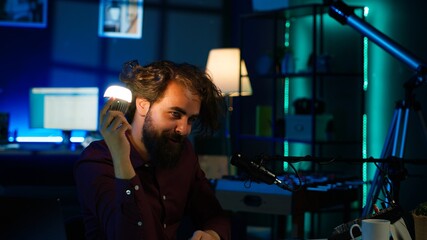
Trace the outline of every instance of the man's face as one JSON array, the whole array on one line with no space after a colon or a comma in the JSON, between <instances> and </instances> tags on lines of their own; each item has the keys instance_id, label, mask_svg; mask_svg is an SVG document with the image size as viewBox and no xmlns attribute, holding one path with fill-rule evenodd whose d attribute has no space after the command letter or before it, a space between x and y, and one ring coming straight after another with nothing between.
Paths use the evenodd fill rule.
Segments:
<instances>
[{"instance_id":1,"label":"man's face","mask_svg":"<svg viewBox=\"0 0 427 240\"><path fill-rule=\"evenodd\" d=\"M142 141L146 148L151 160L158 166L162 168L170 168L176 165L180 158L184 145L184 141L191 132L191 128L193 123L197 118L200 108L200 97L194 95L184 87L172 81L166 89L163 98L152 105L146 115L142 131Z\"/></svg>"}]
</instances>

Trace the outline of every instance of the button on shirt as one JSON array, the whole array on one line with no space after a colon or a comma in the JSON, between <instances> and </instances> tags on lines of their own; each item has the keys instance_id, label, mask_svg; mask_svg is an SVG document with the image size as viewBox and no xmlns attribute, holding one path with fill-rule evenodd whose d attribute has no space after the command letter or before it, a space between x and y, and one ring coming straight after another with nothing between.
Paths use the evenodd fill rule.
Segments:
<instances>
[{"instance_id":1,"label":"button on shirt","mask_svg":"<svg viewBox=\"0 0 427 240\"><path fill-rule=\"evenodd\" d=\"M79 199L83 211L87 239L176 239L176 235L180 222L184 215L190 215L198 229L211 229L215 231L224 239L230 239L230 228L229 221L216 198L209 183L199 165L197 157L189 141L185 145L185 149L177 166L172 169L156 169L149 163L144 161L132 146L131 151L131 161L136 173L135 177L129 180L115 178L112 160L104 140L92 142L83 152L80 159L77 163L75 169L75 176Z\"/></svg>"}]
</instances>

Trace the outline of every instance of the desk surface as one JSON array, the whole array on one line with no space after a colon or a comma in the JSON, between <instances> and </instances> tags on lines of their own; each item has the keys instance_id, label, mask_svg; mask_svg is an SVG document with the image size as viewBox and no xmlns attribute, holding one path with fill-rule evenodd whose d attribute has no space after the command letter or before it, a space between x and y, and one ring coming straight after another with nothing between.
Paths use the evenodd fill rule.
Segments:
<instances>
[{"instance_id":1,"label":"desk surface","mask_svg":"<svg viewBox=\"0 0 427 240\"><path fill-rule=\"evenodd\" d=\"M69 146L59 143L39 143L35 142L27 143L16 143L0 144L0 154L6 154L11 153L22 154L36 152L45 152L62 153L66 153L79 154L83 148L80 144L73 143Z\"/></svg>"},{"instance_id":2,"label":"desk surface","mask_svg":"<svg viewBox=\"0 0 427 240\"><path fill-rule=\"evenodd\" d=\"M77 160L80 154L80 151L72 151L61 149L48 149L44 148L34 149L20 149L9 149L0 151L0 185L74 185L73 170L74 164Z\"/></svg>"}]
</instances>

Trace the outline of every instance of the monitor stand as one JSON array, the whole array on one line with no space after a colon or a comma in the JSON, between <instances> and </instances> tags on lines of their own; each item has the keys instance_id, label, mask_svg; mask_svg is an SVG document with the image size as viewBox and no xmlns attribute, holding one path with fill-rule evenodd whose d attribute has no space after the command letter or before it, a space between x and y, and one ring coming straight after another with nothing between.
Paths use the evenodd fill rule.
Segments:
<instances>
[{"instance_id":1,"label":"monitor stand","mask_svg":"<svg viewBox=\"0 0 427 240\"><path fill-rule=\"evenodd\" d=\"M64 150L74 151L75 150L75 146L74 145L71 141L71 130L62 130L62 140L63 138L61 145L60 143L59 149Z\"/></svg>"}]
</instances>

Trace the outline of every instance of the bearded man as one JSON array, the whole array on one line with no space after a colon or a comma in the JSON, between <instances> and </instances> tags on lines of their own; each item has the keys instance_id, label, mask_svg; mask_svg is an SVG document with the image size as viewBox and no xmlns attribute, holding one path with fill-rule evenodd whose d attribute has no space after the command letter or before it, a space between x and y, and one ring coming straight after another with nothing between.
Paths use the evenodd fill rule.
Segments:
<instances>
[{"instance_id":1,"label":"bearded man","mask_svg":"<svg viewBox=\"0 0 427 240\"><path fill-rule=\"evenodd\" d=\"M195 228L189 239L230 239L230 220L216 198L211 186L199 164L197 156L188 137L194 127L204 134L208 134L218 129L220 117L224 107L220 90L214 85L209 75L191 64L178 64L168 61L160 61L144 66L139 65L135 60L124 64L119 78L132 92L132 101L126 114L110 108L116 99L110 98L105 104L100 113L99 127L103 140L95 141L84 149L74 171L79 200L81 205L87 239L118 239L122 240L143 239L155 240L164 239L177 239L177 232L184 217L189 216Z\"/></svg>"}]
</instances>

